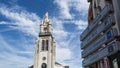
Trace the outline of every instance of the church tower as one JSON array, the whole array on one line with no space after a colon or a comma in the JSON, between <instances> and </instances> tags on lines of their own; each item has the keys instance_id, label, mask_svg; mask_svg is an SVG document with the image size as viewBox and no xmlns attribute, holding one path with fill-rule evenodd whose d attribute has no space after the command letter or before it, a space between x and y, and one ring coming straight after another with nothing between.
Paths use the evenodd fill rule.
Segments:
<instances>
[{"instance_id":1,"label":"church tower","mask_svg":"<svg viewBox=\"0 0 120 68\"><path fill-rule=\"evenodd\" d=\"M37 68L54 68L55 62L55 43L54 39L52 35L52 31L53 31L50 21L48 17L48 11L45 15L45 17L43 21L41 22L40 27L40 31L39 36L36 41L35 51L34 60L34 66L32 67Z\"/></svg>"}]
</instances>

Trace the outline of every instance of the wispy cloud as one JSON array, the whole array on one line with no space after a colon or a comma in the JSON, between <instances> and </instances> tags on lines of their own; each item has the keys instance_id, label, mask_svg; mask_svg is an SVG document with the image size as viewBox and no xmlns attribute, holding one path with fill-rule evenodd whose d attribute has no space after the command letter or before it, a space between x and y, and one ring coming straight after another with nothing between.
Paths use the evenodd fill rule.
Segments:
<instances>
[{"instance_id":1,"label":"wispy cloud","mask_svg":"<svg viewBox=\"0 0 120 68\"><path fill-rule=\"evenodd\" d=\"M82 20L79 20L74 22L77 26L78 30L84 30L87 26L88 25L87 21Z\"/></svg>"},{"instance_id":2,"label":"wispy cloud","mask_svg":"<svg viewBox=\"0 0 120 68\"><path fill-rule=\"evenodd\" d=\"M65 19L65 18L70 19L72 19L72 15L71 15L69 7L70 7L69 4L68 0L54 0L54 4L55 3L59 6L60 12L60 18Z\"/></svg>"},{"instance_id":3,"label":"wispy cloud","mask_svg":"<svg viewBox=\"0 0 120 68\"><path fill-rule=\"evenodd\" d=\"M75 64L79 64L74 68L76 68L80 67L81 62L82 60L81 61L81 56L78 54L82 54L80 52L80 47L79 49L80 44L79 40L80 32L86 28L87 24L87 22L83 20L74 20L70 21L72 20L67 21L63 20L60 20L56 18L51 19L53 20L52 22L54 31L54 35L57 42L56 41L57 46L56 51L56 57L57 61L61 63L66 65L70 65L70 67L74 67ZM75 30L81 30L77 32L76 31L72 31L72 33L65 30L64 27L65 29L64 25L65 23L69 24L71 23L77 25L77 29ZM67 60L71 60L69 61L67 63ZM75 53L75 52L79 52L80 53ZM76 57L77 55L77 59Z\"/></svg>"},{"instance_id":4,"label":"wispy cloud","mask_svg":"<svg viewBox=\"0 0 120 68\"><path fill-rule=\"evenodd\" d=\"M3 68L28 68L29 64L32 64L32 62L31 58L26 58L28 57L21 56L14 54L13 54L6 52L2 52L4 53L0 53L0 61L1 59L0 63L0 67Z\"/></svg>"},{"instance_id":5,"label":"wispy cloud","mask_svg":"<svg viewBox=\"0 0 120 68\"><path fill-rule=\"evenodd\" d=\"M54 0L54 3L58 5L60 10L60 18L65 19L72 19L75 17L73 16L77 14L82 15L86 15L88 11L87 12L89 5L89 3L87 3L87 0ZM79 12L75 14L74 13L73 14L71 10L73 10L73 8L75 12L75 10Z\"/></svg>"},{"instance_id":6,"label":"wispy cloud","mask_svg":"<svg viewBox=\"0 0 120 68\"><path fill-rule=\"evenodd\" d=\"M14 29L17 29L27 34L34 35L32 36L37 36L38 34L38 30L35 29L39 29L40 18L34 13L31 13L24 10L24 11L21 9L19 9L15 7L9 8L2 6L0 8L0 13L10 20L12 21L10 22L3 21L1 22L0 23L6 24L17 25L15 26L8 26Z\"/></svg>"},{"instance_id":7,"label":"wispy cloud","mask_svg":"<svg viewBox=\"0 0 120 68\"><path fill-rule=\"evenodd\" d=\"M28 41L32 39L26 40L28 39L23 39L21 40L24 41L21 45L22 46L18 46L21 48L18 48L14 46L6 41L8 39L4 39L4 37L0 36L0 51L1 49L0 56L0 67L5 68L26 68L31 65L33 64L33 60L34 50L33 52L34 48L34 45L33 45L29 42ZM10 7L8 8L4 5L5 6L1 6L0 9L0 14L1 14L6 17L6 18L10 20L11 21L1 21L0 23L1 25L4 24L8 26L9 28L10 29L6 29L0 30L0 32L4 32L14 30L14 29L23 32L23 34L30 36L37 37L39 31L39 27L40 19L35 13L31 13L26 11L19 8L14 7ZM26 45L25 40L27 42L29 43L27 44ZM12 40L12 38L9 38L9 40ZM30 57L32 58L28 58L28 56ZM20 50L23 49L25 50ZM19 42L18 44L20 44Z\"/></svg>"},{"instance_id":8,"label":"wispy cloud","mask_svg":"<svg viewBox=\"0 0 120 68\"><path fill-rule=\"evenodd\" d=\"M0 51L5 50L9 51L10 52L14 52L14 50L18 50L17 49L9 45L0 34L0 42L1 40L0 45Z\"/></svg>"},{"instance_id":9,"label":"wispy cloud","mask_svg":"<svg viewBox=\"0 0 120 68\"><path fill-rule=\"evenodd\" d=\"M0 42L1 40L0 45L0 61L1 59L0 63L0 67L3 68L26 68L33 63L33 62L32 58L28 58L22 55L27 55L32 56L33 54L34 53L28 54L30 53L26 53L24 52L28 52L26 51L23 52L25 53L21 53L19 48L16 48L11 45L7 42L6 41L0 34Z\"/></svg>"},{"instance_id":10,"label":"wispy cloud","mask_svg":"<svg viewBox=\"0 0 120 68\"><path fill-rule=\"evenodd\" d=\"M75 1L71 0L71 5L74 9L75 7L75 10L80 12L80 14L85 15L86 15L88 11L89 3L88 4L87 0L73 0Z\"/></svg>"}]
</instances>

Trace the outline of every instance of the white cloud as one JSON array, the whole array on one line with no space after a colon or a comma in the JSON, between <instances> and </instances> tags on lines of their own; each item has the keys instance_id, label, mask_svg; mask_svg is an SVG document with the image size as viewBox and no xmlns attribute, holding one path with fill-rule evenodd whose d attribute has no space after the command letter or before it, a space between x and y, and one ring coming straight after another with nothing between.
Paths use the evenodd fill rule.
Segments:
<instances>
[{"instance_id":1,"label":"white cloud","mask_svg":"<svg viewBox=\"0 0 120 68\"><path fill-rule=\"evenodd\" d=\"M33 62L32 58L28 58L22 55L27 55L32 56L33 55L32 51L31 53L28 52L33 50L24 50L24 52L21 52L19 51L20 49L13 46L6 42L6 41L0 34L0 42L1 40L0 45L0 67L3 68L26 68L31 65L33 64ZM25 41L24 39L23 41ZM22 48L22 45L21 46Z\"/></svg>"},{"instance_id":2,"label":"white cloud","mask_svg":"<svg viewBox=\"0 0 120 68\"><path fill-rule=\"evenodd\" d=\"M2 51L0 53L0 67L5 68L29 68L27 67L33 64L33 60L32 56L33 58L34 52L33 53L34 47L35 46L31 44L30 46L30 42L27 41L30 41L26 39L22 39L22 41L25 41L21 43L21 47L20 45L19 48L16 47L8 43L7 42L5 38L4 40L4 38L0 36L0 48ZM3 24L8 25L9 29L6 29L0 30L0 32L4 32L16 29L17 30L18 30L30 36L36 37L38 34L39 27L40 21L40 19L36 14L28 12L19 8L14 7L10 8L8 8L4 6L0 6L0 14L4 15L7 18L12 22L5 21L1 21L0 24ZM31 58L26 57L28 56L31 57ZM8 38L11 40L13 39ZM20 50L23 49L25 50ZM18 44L20 44L19 42Z\"/></svg>"},{"instance_id":3,"label":"white cloud","mask_svg":"<svg viewBox=\"0 0 120 68\"><path fill-rule=\"evenodd\" d=\"M88 4L87 0L54 0L54 4L55 3L59 6L60 12L60 18L65 19L73 19L74 17L74 15L71 11L72 10L73 12L73 9L79 12L80 13L76 13L75 16L77 14L86 15L88 11L89 3Z\"/></svg>"},{"instance_id":4,"label":"white cloud","mask_svg":"<svg viewBox=\"0 0 120 68\"><path fill-rule=\"evenodd\" d=\"M74 22L75 24L76 25L77 25L79 30L84 30L87 26L87 24L88 26L87 21L79 20Z\"/></svg>"},{"instance_id":5,"label":"white cloud","mask_svg":"<svg viewBox=\"0 0 120 68\"><path fill-rule=\"evenodd\" d=\"M1 20L0 24L6 24L6 22L2 21Z\"/></svg>"},{"instance_id":6,"label":"white cloud","mask_svg":"<svg viewBox=\"0 0 120 68\"><path fill-rule=\"evenodd\" d=\"M86 1L88 0L75 0L73 1L71 0L71 6L72 6L78 11L82 14L85 15L83 14L87 14L89 5L90 4Z\"/></svg>"},{"instance_id":7,"label":"white cloud","mask_svg":"<svg viewBox=\"0 0 120 68\"><path fill-rule=\"evenodd\" d=\"M69 39L70 40L66 40L69 34L69 32L65 31L64 28L63 23L66 23L64 22L63 21L56 18L52 18L51 20L53 21L51 22L53 26L53 32L56 42L56 61L62 64L67 65L70 63L66 63L63 61L68 60L72 58L72 53L74 53L70 50L71 49L67 47L69 46L71 40ZM63 57L63 55L64 55L64 56Z\"/></svg>"},{"instance_id":8,"label":"white cloud","mask_svg":"<svg viewBox=\"0 0 120 68\"><path fill-rule=\"evenodd\" d=\"M20 56L15 54L4 52L2 53L1 51L0 56L0 61L1 59L0 63L0 67L3 68L28 68L28 66L32 65L32 61L31 58L23 57L25 56Z\"/></svg>"},{"instance_id":9,"label":"white cloud","mask_svg":"<svg viewBox=\"0 0 120 68\"><path fill-rule=\"evenodd\" d=\"M59 61L64 64L68 64L68 65L72 63L70 62L65 62L65 60L68 60L72 58L74 53L75 52L71 50L75 48L77 47L77 49L80 45L78 34L79 35L81 34L78 32L72 31L72 33L70 33L64 30L66 29L63 28L66 28L62 25L64 25L64 23L70 24L71 23L77 25L77 30L84 30L87 26L87 22L83 20L70 20L66 21L64 20L60 20L56 18L53 18L51 23L53 24L53 32L55 33L53 33L55 37L56 43L56 45L57 49L56 47L57 53L56 51L57 56L56 54L57 58L56 56L57 61ZM71 62L74 63L75 61L78 62L76 60ZM80 58L79 56L78 60ZM64 57L62 56L65 55ZM80 60L79 62L81 62Z\"/></svg>"},{"instance_id":10,"label":"white cloud","mask_svg":"<svg viewBox=\"0 0 120 68\"><path fill-rule=\"evenodd\" d=\"M13 25L17 25L15 26L11 26L11 28L20 30L21 31L27 34L34 35L32 36L37 36L38 34L39 27L40 19L36 14L27 12L28 11L22 11L19 9L13 8L15 7L11 8L7 8L2 6L0 8L0 13L6 17L7 18L11 20L12 22L8 23L10 24ZM7 23L9 22L0 22L2 23L6 24L4 23L9 24Z\"/></svg>"},{"instance_id":11,"label":"white cloud","mask_svg":"<svg viewBox=\"0 0 120 68\"><path fill-rule=\"evenodd\" d=\"M87 27L88 23L88 22L81 19L79 20L70 20L64 21L63 19L62 23L63 23L72 24L70 23L77 25L77 29L82 30L83 30Z\"/></svg>"},{"instance_id":12,"label":"white cloud","mask_svg":"<svg viewBox=\"0 0 120 68\"><path fill-rule=\"evenodd\" d=\"M62 48L58 47L56 49L57 54L56 52L56 58L58 62L63 63L64 63L65 60L70 60L72 56L72 51L71 53L70 49L66 48Z\"/></svg>"},{"instance_id":13,"label":"white cloud","mask_svg":"<svg viewBox=\"0 0 120 68\"><path fill-rule=\"evenodd\" d=\"M80 45L79 44L79 40L75 38L80 38L78 37L79 33L80 32L74 32L73 30L73 33L70 33L64 30L65 27L62 25L65 23L69 23L67 24L71 23L77 25L78 30L82 29L80 30L82 30L87 26L87 22L86 22L82 20L74 21L73 19L72 22L70 21L65 22L65 21L57 19L58 18L53 18L52 21L54 33L55 38L56 42L56 61L57 61L65 65L70 65L70 67L74 67L71 65L75 65L76 63L81 64L81 60L80 56L77 58L76 59L77 54L76 56L74 51L71 50L74 50L77 46L77 49ZM72 60L70 59L74 58L74 60L67 62L64 61L68 60ZM78 68L80 66L78 65L74 68ZM78 28L81 27L83 28ZM79 51L78 49L77 51Z\"/></svg>"},{"instance_id":14,"label":"white cloud","mask_svg":"<svg viewBox=\"0 0 120 68\"><path fill-rule=\"evenodd\" d=\"M60 12L60 16L61 14L60 18L65 19L65 18L70 19L72 18L72 15L70 13L69 4L68 0L54 0L54 4L55 3L59 6Z\"/></svg>"},{"instance_id":15,"label":"white cloud","mask_svg":"<svg viewBox=\"0 0 120 68\"><path fill-rule=\"evenodd\" d=\"M64 30L63 23L62 21L56 18L53 18L52 21L53 28L53 32L55 36L56 39L61 40L62 38L62 40L66 38L67 37L69 33Z\"/></svg>"},{"instance_id":16,"label":"white cloud","mask_svg":"<svg viewBox=\"0 0 120 68\"><path fill-rule=\"evenodd\" d=\"M5 41L3 37L1 35L0 38L0 42L1 40L0 45L0 49L3 50L7 49L9 52L14 52L14 50L18 50L17 49L11 46L6 42Z\"/></svg>"}]
</instances>

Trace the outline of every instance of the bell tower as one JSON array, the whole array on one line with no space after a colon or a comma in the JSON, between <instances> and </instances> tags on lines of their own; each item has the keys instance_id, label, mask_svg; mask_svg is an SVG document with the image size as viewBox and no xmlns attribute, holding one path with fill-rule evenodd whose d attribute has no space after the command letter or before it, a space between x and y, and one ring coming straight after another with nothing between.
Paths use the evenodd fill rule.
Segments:
<instances>
[{"instance_id":1,"label":"bell tower","mask_svg":"<svg viewBox=\"0 0 120 68\"><path fill-rule=\"evenodd\" d=\"M39 36L36 41L35 51L34 60L34 68L54 68L55 60L55 43L54 39L52 35L52 31L53 31L50 21L48 17L48 11L45 15L45 17L43 21L41 22L40 27L40 31Z\"/></svg>"}]
</instances>

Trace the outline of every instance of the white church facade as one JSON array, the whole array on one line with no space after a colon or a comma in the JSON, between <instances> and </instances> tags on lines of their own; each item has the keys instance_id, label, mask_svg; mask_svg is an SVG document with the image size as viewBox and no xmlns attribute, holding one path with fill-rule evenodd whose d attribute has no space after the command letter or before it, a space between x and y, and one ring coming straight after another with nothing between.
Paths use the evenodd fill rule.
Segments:
<instances>
[{"instance_id":1,"label":"white church facade","mask_svg":"<svg viewBox=\"0 0 120 68\"><path fill-rule=\"evenodd\" d=\"M36 41L35 49L34 60L34 65L29 68L69 68L69 66L64 66L58 63L57 63L55 59L56 59L56 49L55 51L56 47L54 38L52 34L53 31L51 23L48 17L48 13L45 14L45 19L41 22L40 27L40 31L39 36Z\"/></svg>"}]
</instances>

